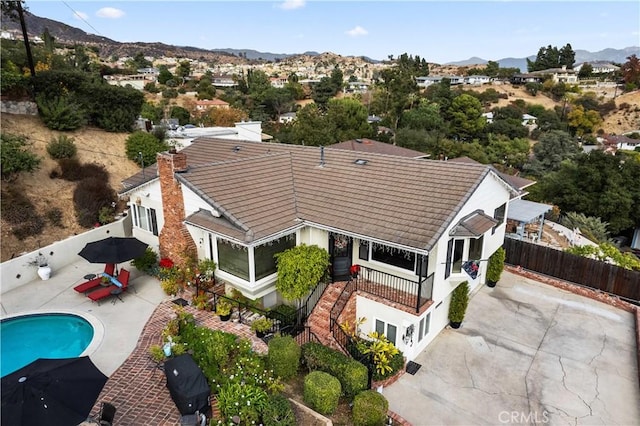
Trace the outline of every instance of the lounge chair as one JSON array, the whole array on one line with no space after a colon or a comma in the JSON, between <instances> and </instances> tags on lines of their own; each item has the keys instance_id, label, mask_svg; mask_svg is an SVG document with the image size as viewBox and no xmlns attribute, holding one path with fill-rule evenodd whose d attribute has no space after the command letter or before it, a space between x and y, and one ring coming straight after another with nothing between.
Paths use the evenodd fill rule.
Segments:
<instances>
[{"instance_id":1,"label":"lounge chair","mask_svg":"<svg viewBox=\"0 0 640 426\"><path fill-rule=\"evenodd\" d=\"M89 280L74 287L74 290L80 293L85 293L96 288L100 286L102 277L102 274L98 274L94 279ZM115 268L115 264L111 263L107 263L109 264L105 264L104 274L113 276Z\"/></svg>"},{"instance_id":2,"label":"lounge chair","mask_svg":"<svg viewBox=\"0 0 640 426\"><path fill-rule=\"evenodd\" d=\"M117 281L120 285L115 284L115 283L107 287L101 288L88 294L88 296L92 301L100 303L100 301L111 296L118 296L118 299L122 300L119 296L121 293L127 290L129 281L130 273L129 271L123 268L119 272L117 279Z\"/></svg>"}]
</instances>

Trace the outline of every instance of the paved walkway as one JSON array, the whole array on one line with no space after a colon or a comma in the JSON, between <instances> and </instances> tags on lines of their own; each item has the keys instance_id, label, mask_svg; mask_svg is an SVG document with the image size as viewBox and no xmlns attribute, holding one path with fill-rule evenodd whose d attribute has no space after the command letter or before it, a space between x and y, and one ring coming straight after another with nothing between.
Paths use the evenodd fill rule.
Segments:
<instances>
[{"instance_id":1,"label":"paved walkway","mask_svg":"<svg viewBox=\"0 0 640 426\"><path fill-rule=\"evenodd\" d=\"M462 327L456 331L447 327L415 361L422 366L416 375L405 374L383 392L390 402L390 408L415 425L572 424L605 424L640 425L640 390L638 382L634 316L628 312L505 271L497 288L484 287L474 294Z\"/></svg>"}]
</instances>

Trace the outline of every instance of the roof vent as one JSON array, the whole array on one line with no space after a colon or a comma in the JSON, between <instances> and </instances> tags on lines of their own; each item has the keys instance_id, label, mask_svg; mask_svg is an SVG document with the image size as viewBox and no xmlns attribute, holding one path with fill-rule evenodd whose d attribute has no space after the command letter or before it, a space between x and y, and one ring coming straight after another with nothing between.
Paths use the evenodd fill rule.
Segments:
<instances>
[{"instance_id":1,"label":"roof vent","mask_svg":"<svg viewBox=\"0 0 640 426\"><path fill-rule=\"evenodd\" d=\"M366 165L368 162L368 160L362 159L356 159L354 162L354 164L359 165Z\"/></svg>"},{"instance_id":2,"label":"roof vent","mask_svg":"<svg viewBox=\"0 0 640 426\"><path fill-rule=\"evenodd\" d=\"M240 146L236 146L233 148L233 152L237 153L238 152L239 152L241 148Z\"/></svg>"},{"instance_id":3,"label":"roof vent","mask_svg":"<svg viewBox=\"0 0 640 426\"><path fill-rule=\"evenodd\" d=\"M362 139L358 139L360 138L354 140L356 141L354 142L358 143L362 143L363 142Z\"/></svg>"}]
</instances>

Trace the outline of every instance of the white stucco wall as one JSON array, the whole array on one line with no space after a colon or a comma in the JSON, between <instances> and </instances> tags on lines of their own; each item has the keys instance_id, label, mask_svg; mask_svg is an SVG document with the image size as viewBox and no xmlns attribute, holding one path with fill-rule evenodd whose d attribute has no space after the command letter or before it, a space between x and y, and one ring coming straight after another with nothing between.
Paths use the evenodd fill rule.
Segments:
<instances>
[{"instance_id":1,"label":"white stucco wall","mask_svg":"<svg viewBox=\"0 0 640 426\"><path fill-rule=\"evenodd\" d=\"M154 209L156 213L156 219L159 233L164 225L164 219L162 207L162 202L160 188L160 182L157 180L142 186L129 194L129 202L130 210L135 205L139 205L148 208ZM133 226L133 236L146 243L155 251L159 253L159 239L152 232Z\"/></svg>"}]
</instances>

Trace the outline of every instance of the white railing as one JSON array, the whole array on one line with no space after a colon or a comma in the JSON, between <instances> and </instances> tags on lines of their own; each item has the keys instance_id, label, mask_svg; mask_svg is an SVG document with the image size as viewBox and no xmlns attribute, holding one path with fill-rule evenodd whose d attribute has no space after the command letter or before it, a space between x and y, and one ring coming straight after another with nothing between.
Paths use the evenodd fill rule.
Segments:
<instances>
[{"instance_id":1,"label":"white railing","mask_svg":"<svg viewBox=\"0 0 640 426\"><path fill-rule=\"evenodd\" d=\"M88 231L51 244L7 261L0 263L0 275L1 283L0 290L1 294L38 279L37 268L28 264L40 253L47 257L48 264L52 269L52 274L56 274L56 270L82 259L78 254L87 243L113 236L119 237L131 235L131 216L128 215L114 222Z\"/></svg>"}]
</instances>

